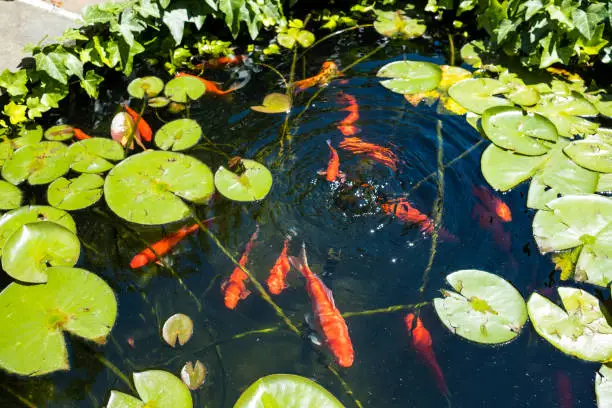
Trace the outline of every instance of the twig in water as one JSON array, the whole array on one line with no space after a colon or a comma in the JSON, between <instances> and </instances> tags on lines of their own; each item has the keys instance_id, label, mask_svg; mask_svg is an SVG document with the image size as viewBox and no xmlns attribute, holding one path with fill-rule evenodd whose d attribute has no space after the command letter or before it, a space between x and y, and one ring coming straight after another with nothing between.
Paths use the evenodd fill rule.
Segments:
<instances>
[{"instance_id":1,"label":"twig in water","mask_svg":"<svg viewBox=\"0 0 612 408\"><path fill-rule=\"evenodd\" d=\"M421 302L416 304L396 305L377 309L365 310L357 312L346 312L341 314L345 318L349 318L358 316L375 315L375 314L392 313L402 311L418 309L430 303L431 302Z\"/></svg>"},{"instance_id":2,"label":"twig in water","mask_svg":"<svg viewBox=\"0 0 612 408\"><path fill-rule=\"evenodd\" d=\"M120 380L126 384L133 393L137 395L137 392L125 374L117 367L111 362L98 353L96 353L96 358L103 364L113 372Z\"/></svg>"},{"instance_id":3,"label":"twig in water","mask_svg":"<svg viewBox=\"0 0 612 408\"><path fill-rule=\"evenodd\" d=\"M329 370L336 378L339 381L343 388L346 394L353 399L353 401L358 408L363 408L362 404L356 396L346 381L342 378L338 372L333 366L332 364L328 364L327 367Z\"/></svg>"},{"instance_id":4,"label":"twig in water","mask_svg":"<svg viewBox=\"0 0 612 408\"><path fill-rule=\"evenodd\" d=\"M6 385L1 383L0 382L0 386L25 406L29 408L37 408L37 406L26 398L22 396Z\"/></svg>"}]
</instances>

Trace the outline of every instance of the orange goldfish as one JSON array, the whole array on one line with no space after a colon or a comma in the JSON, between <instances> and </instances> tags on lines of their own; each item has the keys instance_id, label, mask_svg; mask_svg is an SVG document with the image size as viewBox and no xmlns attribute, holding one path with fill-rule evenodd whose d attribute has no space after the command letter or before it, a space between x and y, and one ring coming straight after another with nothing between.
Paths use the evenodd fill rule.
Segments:
<instances>
[{"instance_id":1,"label":"orange goldfish","mask_svg":"<svg viewBox=\"0 0 612 408\"><path fill-rule=\"evenodd\" d=\"M359 118L359 108L356 99L353 95L347 94L340 94L339 101L348 103L348 106L341 109L349 112L349 115L343 119L337 127L344 136L350 136L354 135L358 132L358 128L354 124Z\"/></svg>"},{"instance_id":2,"label":"orange goldfish","mask_svg":"<svg viewBox=\"0 0 612 408\"><path fill-rule=\"evenodd\" d=\"M338 67L333 61L327 61L322 64L322 67L319 73L311 77L300 80L293 83L294 88L294 92L300 92L317 85L321 86L326 85L334 78L341 75L341 71L339 71Z\"/></svg>"},{"instance_id":3,"label":"orange goldfish","mask_svg":"<svg viewBox=\"0 0 612 408\"><path fill-rule=\"evenodd\" d=\"M174 77L181 77L185 76L195 78L202 82L206 88L206 92L215 95L223 96L229 94L234 91L242 87L247 83L237 83L232 85L226 90L222 90L218 88L217 83L197 76L195 75L189 74L182 72L177 72Z\"/></svg>"},{"instance_id":4,"label":"orange goldfish","mask_svg":"<svg viewBox=\"0 0 612 408\"><path fill-rule=\"evenodd\" d=\"M82 131L81 129L72 127L74 128L72 128L75 138L79 140L83 140L88 139L93 137L89 135Z\"/></svg>"},{"instance_id":5,"label":"orange goldfish","mask_svg":"<svg viewBox=\"0 0 612 408\"><path fill-rule=\"evenodd\" d=\"M434 221L414 207L404 198L397 199L394 199L380 205L381 210L388 215L393 215L402 221L419 225L421 233L422 232L430 234L434 232ZM443 240L450 242L457 242L458 238L449 232L442 228L439 228L438 233Z\"/></svg>"},{"instance_id":6,"label":"orange goldfish","mask_svg":"<svg viewBox=\"0 0 612 408\"><path fill-rule=\"evenodd\" d=\"M125 103L123 103L123 107L130 116L135 123L137 123L137 128L141 136L145 141L150 142L152 139L153 133L151 128L147 122L137 112L132 109Z\"/></svg>"},{"instance_id":7,"label":"orange goldfish","mask_svg":"<svg viewBox=\"0 0 612 408\"><path fill-rule=\"evenodd\" d=\"M412 345L418 354L431 371L435 378L437 386L443 395L448 399L449 395L449 391L447 386L441 369L437 362L432 346L432 339L430 333L424 326L420 318L416 316L416 325L415 322L415 316L413 313L409 313L404 318L405 324L411 337Z\"/></svg>"},{"instance_id":8,"label":"orange goldfish","mask_svg":"<svg viewBox=\"0 0 612 408\"><path fill-rule=\"evenodd\" d=\"M354 361L354 351L346 323L340 312L335 305L332 293L319 278L310 269L307 262L305 244L303 244L300 258L293 257L289 257L291 264L306 278L306 289L311 300L316 323L321 331L325 342L334 356L337 363L342 367L350 367Z\"/></svg>"},{"instance_id":9,"label":"orange goldfish","mask_svg":"<svg viewBox=\"0 0 612 408\"><path fill-rule=\"evenodd\" d=\"M327 169L319 171L318 174L326 176L326 180L330 182L334 182L339 178L342 183L345 179L345 174L339 170L340 166L340 162L338 154L336 150L332 147L330 139L325 142L328 144L330 151L330 157Z\"/></svg>"},{"instance_id":10,"label":"orange goldfish","mask_svg":"<svg viewBox=\"0 0 612 408\"><path fill-rule=\"evenodd\" d=\"M221 290L224 295L224 304L229 309L234 309L240 300L246 299L251 293L246 287L245 282L248 278L247 274L239 267L235 267L230 277L223 282L221 286ZM243 267L245 267L248 261L248 257L254 245L254 243L258 236L259 226L257 226L255 231L250 238L242 255L238 263Z\"/></svg>"},{"instance_id":11,"label":"orange goldfish","mask_svg":"<svg viewBox=\"0 0 612 408\"><path fill-rule=\"evenodd\" d=\"M290 265L289 260L287 254L288 244L290 240L288 237L284 242L283 249L271 270L268 278L267 283L269 290L272 294L277 295L281 293L285 289L287 285L285 280L288 273L290 269Z\"/></svg>"},{"instance_id":12,"label":"orange goldfish","mask_svg":"<svg viewBox=\"0 0 612 408\"><path fill-rule=\"evenodd\" d=\"M397 171L398 159L395 153L391 149L383 147L373 143L366 142L357 137L347 137L339 145L340 148L347 150L355 154L364 154L368 157L388 167L393 171Z\"/></svg>"},{"instance_id":13,"label":"orange goldfish","mask_svg":"<svg viewBox=\"0 0 612 408\"><path fill-rule=\"evenodd\" d=\"M472 189L473 194L479 199L489 212L494 214L503 222L508 222L512 221L511 211L507 204L505 203L499 198L492 193L487 187L483 186L474 186L473 184Z\"/></svg>"},{"instance_id":14,"label":"orange goldfish","mask_svg":"<svg viewBox=\"0 0 612 408\"><path fill-rule=\"evenodd\" d=\"M210 59L201 63L195 65L194 68L201 70L207 68L215 69L222 68L233 65L238 65L247 60L249 56L243 55L232 55L228 56L224 56L214 59Z\"/></svg>"}]
</instances>

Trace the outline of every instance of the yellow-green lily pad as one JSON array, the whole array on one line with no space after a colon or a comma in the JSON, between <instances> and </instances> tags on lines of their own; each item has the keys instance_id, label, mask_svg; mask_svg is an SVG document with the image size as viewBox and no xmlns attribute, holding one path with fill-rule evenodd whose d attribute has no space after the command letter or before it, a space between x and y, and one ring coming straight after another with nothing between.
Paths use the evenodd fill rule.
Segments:
<instances>
[{"instance_id":1,"label":"yellow-green lily pad","mask_svg":"<svg viewBox=\"0 0 612 408\"><path fill-rule=\"evenodd\" d=\"M510 151L499 148L495 144L491 144L484 151L481 158L481 168L483 176L492 187L501 191L506 191L510 189L533 176L541 165L546 161L547 156L528 156L516 154Z\"/></svg>"},{"instance_id":2,"label":"yellow-green lily pad","mask_svg":"<svg viewBox=\"0 0 612 408\"><path fill-rule=\"evenodd\" d=\"M129 395L113 390L107 404L107 408L137 408L152 407L167 408L193 408L193 403L190 391L184 383L178 378L170 373L160 370L151 370L133 374L134 385L139 395L140 400Z\"/></svg>"},{"instance_id":3,"label":"yellow-green lily pad","mask_svg":"<svg viewBox=\"0 0 612 408\"><path fill-rule=\"evenodd\" d=\"M70 160L67 155L67 147L63 143L54 141L42 142L35 145L27 145L15 151L10 159L3 164L2 171L2 177L13 184L17 185L27 180L32 185L47 184L67 173L70 168Z\"/></svg>"},{"instance_id":4,"label":"yellow-green lily pad","mask_svg":"<svg viewBox=\"0 0 612 408\"><path fill-rule=\"evenodd\" d=\"M154 108L161 108L166 106L171 102L169 98L163 97L155 97L148 100L148 106Z\"/></svg>"},{"instance_id":5,"label":"yellow-green lily pad","mask_svg":"<svg viewBox=\"0 0 612 408\"><path fill-rule=\"evenodd\" d=\"M200 126L195 120L186 118L182 119L177 119L163 125L155 134L155 143L160 149L165 150L180 151L185 150L197 144L202 135L202 130Z\"/></svg>"},{"instance_id":6,"label":"yellow-green lily pad","mask_svg":"<svg viewBox=\"0 0 612 408\"><path fill-rule=\"evenodd\" d=\"M50 184L47 193L47 199L50 205L54 207L69 211L81 209L88 207L94 204L101 198L103 191L104 179L100 176L96 174L82 174L74 179L68 179L61 177Z\"/></svg>"},{"instance_id":7,"label":"yellow-green lily pad","mask_svg":"<svg viewBox=\"0 0 612 408\"><path fill-rule=\"evenodd\" d=\"M73 128L68 125L57 125L47 129L44 133L44 138L51 141L63 141L71 139L74 135Z\"/></svg>"},{"instance_id":8,"label":"yellow-green lily pad","mask_svg":"<svg viewBox=\"0 0 612 408\"><path fill-rule=\"evenodd\" d=\"M68 154L71 164L71 168L75 171L83 173L101 173L110 170L114 165L113 161L119 161L124 159L125 155L124 149L118 141L105 138L94 137L94 138L79 141L71 145L68 150Z\"/></svg>"},{"instance_id":9,"label":"yellow-green lily pad","mask_svg":"<svg viewBox=\"0 0 612 408\"><path fill-rule=\"evenodd\" d=\"M449 88L448 93L455 101L468 110L478 114L483 114L487 109L498 106L511 106L514 104L505 98L496 96L498 94L503 94L509 91L508 86L501 81L489 78L473 78L458 82Z\"/></svg>"},{"instance_id":10,"label":"yellow-green lily pad","mask_svg":"<svg viewBox=\"0 0 612 408\"><path fill-rule=\"evenodd\" d=\"M383 11L373 10L376 12L377 18L374 23L375 30L380 34L387 37L393 38L410 39L420 37L426 32L426 25L422 24L423 20L414 19L406 16L402 10L392 11Z\"/></svg>"},{"instance_id":11,"label":"yellow-green lily pad","mask_svg":"<svg viewBox=\"0 0 612 408\"><path fill-rule=\"evenodd\" d=\"M548 118L557 128L559 135L570 138L576 135L585 135L592 134L600 125L583 118L580 116L593 116L598 114L597 108L577 92L573 92L567 95L559 95L552 93L542 94L539 102L532 110Z\"/></svg>"},{"instance_id":12,"label":"yellow-green lily pad","mask_svg":"<svg viewBox=\"0 0 612 408\"><path fill-rule=\"evenodd\" d=\"M193 334L193 329L194 327L193 322L190 317L184 314L178 313L168 318L164 324L162 330L162 337L171 347L175 347L177 342L182 346L189 341Z\"/></svg>"},{"instance_id":13,"label":"yellow-green lily pad","mask_svg":"<svg viewBox=\"0 0 612 408\"><path fill-rule=\"evenodd\" d=\"M164 82L160 78L153 76L144 76L146 77L137 78L131 81L127 88L128 93L135 98L141 99L145 97L150 98L157 96L164 88Z\"/></svg>"},{"instance_id":14,"label":"yellow-green lily pad","mask_svg":"<svg viewBox=\"0 0 612 408\"><path fill-rule=\"evenodd\" d=\"M397 61L384 65L378 72L376 76L386 78L393 78L380 81L381 85L396 93L404 94L408 94L429 91L435 89L438 85L442 77L442 70L438 65L431 63L420 61Z\"/></svg>"},{"instance_id":15,"label":"yellow-green lily pad","mask_svg":"<svg viewBox=\"0 0 612 408\"><path fill-rule=\"evenodd\" d=\"M43 136L43 128L39 125L30 125L21 126L18 131L18 137L10 140L15 150L29 145L36 145L42 140Z\"/></svg>"},{"instance_id":16,"label":"yellow-green lily pad","mask_svg":"<svg viewBox=\"0 0 612 408\"><path fill-rule=\"evenodd\" d=\"M222 195L231 200L243 202L261 200L267 195L272 186L272 176L269 170L263 165L255 161L241 158L241 162L245 169L243 173L239 175L221 166L215 174L214 181L216 187Z\"/></svg>"},{"instance_id":17,"label":"yellow-green lily pad","mask_svg":"<svg viewBox=\"0 0 612 408\"><path fill-rule=\"evenodd\" d=\"M197 78L190 76L180 76L172 79L166 83L164 93L172 101L180 103L186 103L190 101L199 99L206 92L206 86Z\"/></svg>"},{"instance_id":18,"label":"yellow-green lily pad","mask_svg":"<svg viewBox=\"0 0 612 408\"><path fill-rule=\"evenodd\" d=\"M0 180L0 209L4 210L8 210L13 209L20 207L21 203L23 199L23 195L20 189L16 186L3 180Z\"/></svg>"},{"instance_id":19,"label":"yellow-green lily pad","mask_svg":"<svg viewBox=\"0 0 612 408\"><path fill-rule=\"evenodd\" d=\"M263 113L286 113L290 111L291 107L291 99L288 95L279 93L270 93L264 97L262 105L252 106L251 107L252 110Z\"/></svg>"},{"instance_id":20,"label":"yellow-green lily pad","mask_svg":"<svg viewBox=\"0 0 612 408\"><path fill-rule=\"evenodd\" d=\"M604 408L612 406L612 366L608 365L602 365L598 371L595 375L595 389L597 404L597 408Z\"/></svg>"},{"instance_id":21,"label":"yellow-green lily pad","mask_svg":"<svg viewBox=\"0 0 612 408\"><path fill-rule=\"evenodd\" d=\"M596 137L589 137L585 139L573 141L564 148L564 153L572 159L577 164L587 169L598 172L605 173L612 173L612 145L602 138Z\"/></svg>"}]
</instances>

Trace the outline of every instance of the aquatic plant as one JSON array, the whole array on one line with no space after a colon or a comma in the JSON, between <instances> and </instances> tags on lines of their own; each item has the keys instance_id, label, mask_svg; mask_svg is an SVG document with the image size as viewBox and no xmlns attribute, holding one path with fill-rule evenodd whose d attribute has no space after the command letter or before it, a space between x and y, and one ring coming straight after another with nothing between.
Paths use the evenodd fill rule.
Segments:
<instances>
[{"instance_id":1,"label":"aquatic plant","mask_svg":"<svg viewBox=\"0 0 612 408\"><path fill-rule=\"evenodd\" d=\"M149 406L187 408L193 408L193 403L190 391L184 383L175 376L165 371L159 370L150 370L133 374L134 385L139 397L139 399L127 394L117 391L112 390L107 405L108 408L137 408Z\"/></svg>"}]
</instances>

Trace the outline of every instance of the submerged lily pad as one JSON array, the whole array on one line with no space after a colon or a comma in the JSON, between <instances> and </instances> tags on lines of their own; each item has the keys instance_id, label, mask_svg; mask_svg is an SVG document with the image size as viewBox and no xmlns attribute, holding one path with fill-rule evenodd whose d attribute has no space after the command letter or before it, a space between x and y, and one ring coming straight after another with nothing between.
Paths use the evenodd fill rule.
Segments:
<instances>
[{"instance_id":1,"label":"submerged lily pad","mask_svg":"<svg viewBox=\"0 0 612 408\"><path fill-rule=\"evenodd\" d=\"M195 366L190 360L185 364L181 370L181 379L187 386L191 390L195 390L201 387L204 383L206 379L207 370L203 364L197 359Z\"/></svg>"},{"instance_id":2,"label":"submerged lily pad","mask_svg":"<svg viewBox=\"0 0 612 408\"><path fill-rule=\"evenodd\" d=\"M0 209L5 210L14 209L19 207L23 199L23 195L20 189L14 185L3 180L0 180Z\"/></svg>"},{"instance_id":3,"label":"submerged lily pad","mask_svg":"<svg viewBox=\"0 0 612 408\"><path fill-rule=\"evenodd\" d=\"M60 266L73 267L78 260L80 252L80 243L78 237L70 230L54 222L37 222L26 224L10 236L3 247L2 267L7 274L14 278L23 282L36 283L42 283L47 282L47 271L49 267Z\"/></svg>"},{"instance_id":4,"label":"submerged lily pad","mask_svg":"<svg viewBox=\"0 0 612 408\"><path fill-rule=\"evenodd\" d=\"M48 188L47 197L48 202L54 207L69 211L81 209L88 207L94 204L101 198L103 191L104 180L101 176L94 174L84 174L72 179L60 178L51 183Z\"/></svg>"},{"instance_id":5,"label":"submerged lily pad","mask_svg":"<svg viewBox=\"0 0 612 408\"><path fill-rule=\"evenodd\" d=\"M177 119L163 125L155 134L155 143L160 149L178 151L185 150L197 144L202 135L202 130L200 126L195 120L185 118L183 119Z\"/></svg>"},{"instance_id":6,"label":"submerged lily pad","mask_svg":"<svg viewBox=\"0 0 612 408\"><path fill-rule=\"evenodd\" d=\"M604 408L612 406L612 366L606 365L602 365L599 370L595 375L595 389L597 404L597 408Z\"/></svg>"},{"instance_id":7,"label":"submerged lily pad","mask_svg":"<svg viewBox=\"0 0 612 408\"><path fill-rule=\"evenodd\" d=\"M0 366L6 370L21 375L36 376L59 370L69 370L68 358L63 330L77 336L82 337L100 344L104 343L114 324L117 312L117 303L112 289L100 278L94 274L83 269L64 267L52 267L47 270L48 282L43 285L25 285L18 283L10 283L0 294L0 324L3 329L0 338Z\"/></svg>"},{"instance_id":8,"label":"submerged lily pad","mask_svg":"<svg viewBox=\"0 0 612 408\"><path fill-rule=\"evenodd\" d=\"M17 185L27 180L32 185L46 184L65 174L70 168L70 160L67 156L67 146L60 142L50 141L46 142L41 142L35 145L29 145L16 150L10 159L4 163L2 170L2 177L13 184Z\"/></svg>"},{"instance_id":9,"label":"submerged lily pad","mask_svg":"<svg viewBox=\"0 0 612 408\"><path fill-rule=\"evenodd\" d=\"M194 158L180 153L160 151L146 151L139 154L134 155L123 161L111 170L107 176L104 187L104 193L106 201L111 210L121 217L131 222L150 225L161 224L178 221L190 215L190 210L184 200L200 203L205 203L214 191L213 174L207 166Z\"/></svg>"},{"instance_id":10,"label":"submerged lily pad","mask_svg":"<svg viewBox=\"0 0 612 408\"><path fill-rule=\"evenodd\" d=\"M240 176L222 166L215 173L214 181L216 187L222 195L229 199L236 201L254 201L263 199L271 189L272 183L272 176L269 170L263 165L255 161L246 159L240 159L246 170Z\"/></svg>"},{"instance_id":11,"label":"submerged lily pad","mask_svg":"<svg viewBox=\"0 0 612 408\"><path fill-rule=\"evenodd\" d=\"M83 173L101 173L111 169L114 165L111 161L119 161L124 159L125 155L124 149L119 142L110 139L97 137L89 139L82 140L71 145L67 152L71 162L71 168L75 171Z\"/></svg>"},{"instance_id":12,"label":"submerged lily pad","mask_svg":"<svg viewBox=\"0 0 612 408\"><path fill-rule=\"evenodd\" d=\"M270 93L264 97L262 105L255 106L251 106L252 110L263 113L286 113L290 111L291 107L291 99L288 95L279 93Z\"/></svg>"},{"instance_id":13,"label":"submerged lily pad","mask_svg":"<svg viewBox=\"0 0 612 408\"><path fill-rule=\"evenodd\" d=\"M44 135L45 139L53 141L62 141L71 139L74 135L73 128L68 125L57 125L45 130Z\"/></svg>"},{"instance_id":14,"label":"submerged lily pad","mask_svg":"<svg viewBox=\"0 0 612 408\"><path fill-rule=\"evenodd\" d=\"M607 362L612 360L612 330L600 308L598 299L584 290L567 287L559 287L558 292L565 310L561 308L545 297L536 292L531 295L527 303L529 316L536 331L555 347L566 353L588 361Z\"/></svg>"},{"instance_id":15,"label":"submerged lily pad","mask_svg":"<svg viewBox=\"0 0 612 408\"><path fill-rule=\"evenodd\" d=\"M392 78L393 79L381 80L381 85L396 93L406 94L429 91L436 88L440 82L442 75L441 68L436 64L420 61L397 61L384 65L378 72L376 76L386 78Z\"/></svg>"},{"instance_id":16,"label":"submerged lily pad","mask_svg":"<svg viewBox=\"0 0 612 408\"><path fill-rule=\"evenodd\" d=\"M497 190L506 191L512 188L522 182L532 177L546 160L547 156L527 156L521 155L499 148L495 144L491 144L484 151L481 158L481 169L484 177L491 186Z\"/></svg>"},{"instance_id":17,"label":"submerged lily pad","mask_svg":"<svg viewBox=\"0 0 612 408\"><path fill-rule=\"evenodd\" d=\"M458 82L449 88L448 93L454 100L466 109L478 114L483 114L486 109L498 106L512 106L512 102L508 101L506 98L493 96L499 94L503 94L509 90L507 86L501 81L489 78L473 78Z\"/></svg>"},{"instance_id":18,"label":"submerged lily pad","mask_svg":"<svg viewBox=\"0 0 612 408\"><path fill-rule=\"evenodd\" d=\"M164 91L166 96L172 101L180 103L186 103L191 100L195 100L201 97L206 92L206 86L197 78L189 76L181 76L172 79L166 83L166 86Z\"/></svg>"},{"instance_id":19,"label":"submerged lily pad","mask_svg":"<svg viewBox=\"0 0 612 408\"><path fill-rule=\"evenodd\" d=\"M447 276L447 282L458 292L444 291L445 298L434 298L435 310L446 327L454 333L469 340L486 344L495 344L508 342L518 336L527 319L527 311L524 300L518 291L509 283L500 277L484 271L471 269L456 271Z\"/></svg>"},{"instance_id":20,"label":"submerged lily pad","mask_svg":"<svg viewBox=\"0 0 612 408\"><path fill-rule=\"evenodd\" d=\"M612 145L600 138L596 137L591 137L581 140L577 140L572 142L564 148L564 153L572 159L577 164L589 170L605 173L612 173Z\"/></svg>"},{"instance_id":21,"label":"submerged lily pad","mask_svg":"<svg viewBox=\"0 0 612 408\"><path fill-rule=\"evenodd\" d=\"M193 334L193 322L189 316L179 313L173 315L167 319L162 328L162 337L171 347L175 347L177 342L182 346L189 341Z\"/></svg>"},{"instance_id":22,"label":"submerged lily pad","mask_svg":"<svg viewBox=\"0 0 612 408\"><path fill-rule=\"evenodd\" d=\"M107 404L107 408L134 408L155 407L164 408L168 407L177 408L193 408L193 403L190 391L182 381L170 373L160 370L151 370L133 374L134 385L139 395L140 400L129 395L113 390Z\"/></svg>"},{"instance_id":23,"label":"submerged lily pad","mask_svg":"<svg viewBox=\"0 0 612 408\"><path fill-rule=\"evenodd\" d=\"M290 374L274 374L260 378L248 387L242 394L233 408L271 407L296 408L343 408L343 405L328 391L320 385L309 379L301 376Z\"/></svg>"},{"instance_id":24,"label":"submerged lily pad","mask_svg":"<svg viewBox=\"0 0 612 408\"><path fill-rule=\"evenodd\" d=\"M153 76L144 76L146 77L137 78L131 81L127 88L128 93L135 98L141 99L145 97L150 98L157 96L164 88L164 82L160 78Z\"/></svg>"},{"instance_id":25,"label":"submerged lily pad","mask_svg":"<svg viewBox=\"0 0 612 408\"><path fill-rule=\"evenodd\" d=\"M395 11L381 11L375 10L377 17L376 21L374 23L375 30L381 35L392 38L398 37L404 39L410 39L422 36L426 30L426 25L422 24L422 20L413 19L405 15L403 11L399 10Z\"/></svg>"}]
</instances>

